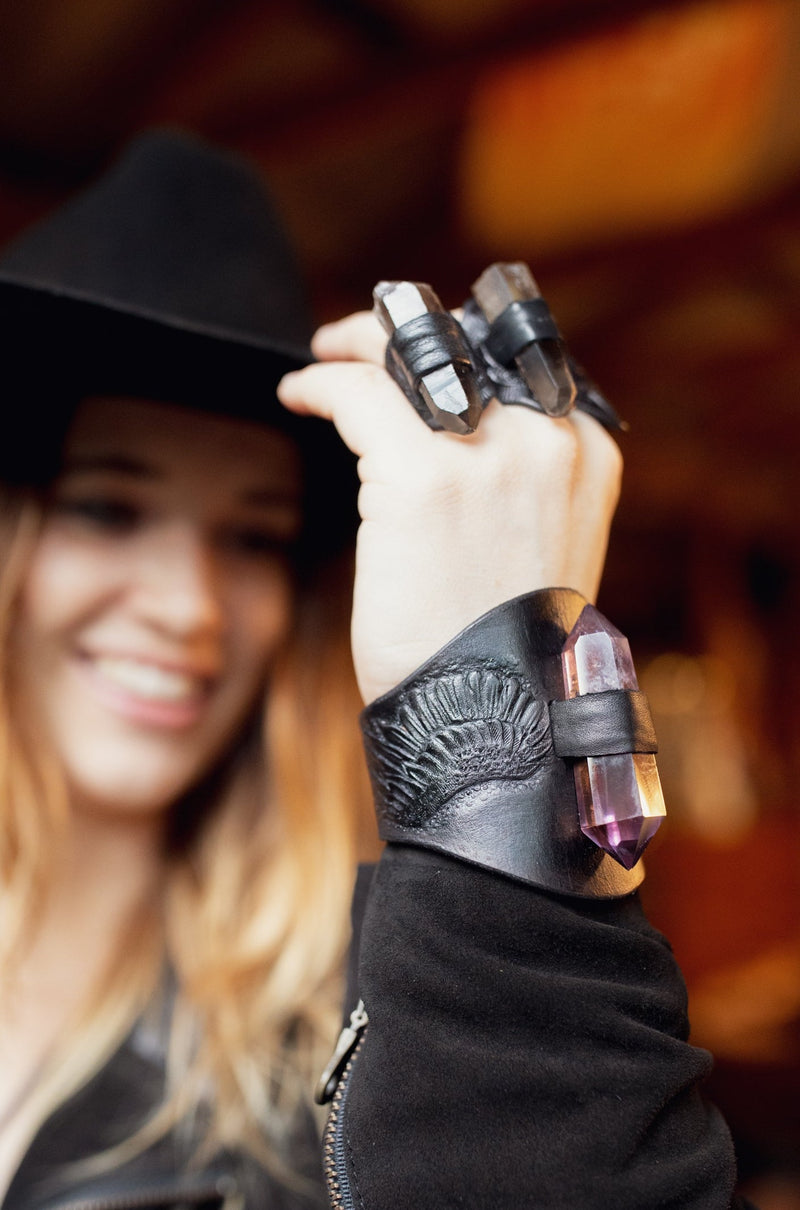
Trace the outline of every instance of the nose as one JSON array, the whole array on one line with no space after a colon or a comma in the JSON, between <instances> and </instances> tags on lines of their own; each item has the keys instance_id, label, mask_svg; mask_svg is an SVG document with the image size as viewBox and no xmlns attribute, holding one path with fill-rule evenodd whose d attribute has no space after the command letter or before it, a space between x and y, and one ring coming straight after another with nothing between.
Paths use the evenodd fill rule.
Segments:
<instances>
[{"instance_id":1,"label":"nose","mask_svg":"<svg viewBox=\"0 0 800 1210\"><path fill-rule=\"evenodd\" d=\"M152 530L139 553L135 568L135 598L137 610L142 620L155 629L171 637L184 639L217 634L223 629L224 618L220 576L210 543L196 527L187 522L174 521Z\"/></svg>"}]
</instances>

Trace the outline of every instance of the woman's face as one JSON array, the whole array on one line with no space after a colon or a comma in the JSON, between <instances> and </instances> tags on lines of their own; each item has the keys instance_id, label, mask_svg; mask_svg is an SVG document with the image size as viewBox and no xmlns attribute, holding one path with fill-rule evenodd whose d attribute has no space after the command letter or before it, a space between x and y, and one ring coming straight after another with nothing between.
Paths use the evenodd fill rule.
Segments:
<instances>
[{"instance_id":1,"label":"woman's face","mask_svg":"<svg viewBox=\"0 0 800 1210\"><path fill-rule=\"evenodd\" d=\"M92 398L81 404L65 446L64 462L24 584L14 639L15 680L37 730L63 766L75 808L133 813L160 812L202 777L229 745L263 687L270 661L287 630L292 603L285 551L300 527L300 468L295 447L285 435L254 425L139 400Z\"/></svg>"}]
</instances>

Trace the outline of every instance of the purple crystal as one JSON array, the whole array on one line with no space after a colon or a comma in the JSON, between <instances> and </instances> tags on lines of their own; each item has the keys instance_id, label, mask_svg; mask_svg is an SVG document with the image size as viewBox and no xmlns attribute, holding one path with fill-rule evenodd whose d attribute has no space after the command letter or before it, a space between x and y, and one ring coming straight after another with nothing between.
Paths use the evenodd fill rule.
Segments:
<instances>
[{"instance_id":1,"label":"purple crystal","mask_svg":"<svg viewBox=\"0 0 800 1210\"><path fill-rule=\"evenodd\" d=\"M612 856L628 870L633 867L656 832L665 814L664 803L655 758L652 754L620 754L601 757L589 757L575 762L575 780L581 829L586 836Z\"/></svg>"},{"instance_id":2,"label":"purple crystal","mask_svg":"<svg viewBox=\"0 0 800 1210\"><path fill-rule=\"evenodd\" d=\"M570 697L613 689L638 690L638 684L628 641L622 633L591 605L585 605L562 650L562 663L566 696Z\"/></svg>"},{"instance_id":3,"label":"purple crystal","mask_svg":"<svg viewBox=\"0 0 800 1210\"><path fill-rule=\"evenodd\" d=\"M624 753L576 760L574 769L580 824L584 834L628 869L635 865L666 814L655 757L646 753ZM638 684L627 639L592 606L586 605L562 649L562 666L566 698L613 689L638 690Z\"/></svg>"}]
</instances>

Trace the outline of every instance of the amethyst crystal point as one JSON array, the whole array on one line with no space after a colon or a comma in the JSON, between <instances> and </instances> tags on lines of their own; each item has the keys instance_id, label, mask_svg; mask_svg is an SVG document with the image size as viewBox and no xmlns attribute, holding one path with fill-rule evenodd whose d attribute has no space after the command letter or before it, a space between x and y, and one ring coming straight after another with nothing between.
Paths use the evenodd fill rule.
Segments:
<instances>
[{"instance_id":1,"label":"amethyst crystal point","mask_svg":"<svg viewBox=\"0 0 800 1210\"><path fill-rule=\"evenodd\" d=\"M629 870L635 865L666 814L655 757L645 753L624 754L588 757L576 761L574 771L580 823L582 832ZM638 684L627 639L592 606L586 605L562 649L562 667L566 697L617 689L638 690Z\"/></svg>"},{"instance_id":2,"label":"amethyst crystal point","mask_svg":"<svg viewBox=\"0 0 800 1210\"><path fill-rule=\"evenodd\" d=\"M655 758L652 754L620 754L601 757L589 757L575 762L575 780L581 830L590 839L628 869L633 867L656 832L665 814L664 803Z\"/></svg>"},{"instance_id":3,"label":"amethyst crystal point","mask_svg":"<svg viewBox=\"0 0 800 1210\"><path fill-rule=\"evenodd\" d=\"M562 662L566 697L614 689L638 690L638 684L628 641L622 633L591 605L587 604L579 616L562 650Z\"/></svg>"},{"instance_id":4,"label":"amethyst crystal point","mask_svg":"<svg viewBox=\"0 0 800 1210\"><path fill-rule=\"evenodd\" d=\"M472 294L491 326L513 304L539 298L550 322L552 333L548 338L532 339L515 353L514 360L521 376L537 401L549 416L567 415L574 405L577 389L568 361L565 344L560 338L538 287L527 265L523 262L495 263L488 267L472 286Z\"/></svg>"},{"instance_id":5,"label":"amethyst crystal point","mask_svg":"<svg viewBox=\"0 0 800 1210\"><path fill-rule=\"evenodd\" d=\"M394 349L395 362L403 374L410 390L416 394L436 427L462 434L472 433L476 428L483 409L483 402L470 366L466 361L446 361L425 373L417 381ZM383 281L378 283L373 292L374 312L390 338L400 328L428 313L448 314L436 294L428 284L406 281Z\"/></svg>"}]
</instances>

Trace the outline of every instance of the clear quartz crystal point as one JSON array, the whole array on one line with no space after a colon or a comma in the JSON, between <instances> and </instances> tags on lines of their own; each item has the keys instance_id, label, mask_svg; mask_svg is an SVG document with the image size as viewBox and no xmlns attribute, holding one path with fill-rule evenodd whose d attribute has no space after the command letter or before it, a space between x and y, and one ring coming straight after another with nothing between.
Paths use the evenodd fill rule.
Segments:
<instances>
[{"instance_id":1,"label":"clear quartz crystal point","mask_svg":"<svg viewBox=\"0 0 800 1210\"><path fill-rule=\"evenodd\" d=\"M653 837L666 813L655 757L651 754L633 753L578 759L575 763L575 781L581 829L585 835L629 870L634 866ZM566 698L613 689L638 690L638 683L627 639L592 606L588 604L581 613L562 650L562 668Z\"/></svg>"},{"instance_id":2,"label":"clear quartz crystal point","mask_svg":"<svg viewBox=\"0 0 800 1210\"><path fill-rule=\"evenodd\" d=\"M547 415L560 416L568 414L574 405L577 389L568 361L566 347L561 339L542 339L528 344L515 358L517 370ZM502 314L511 303L541 298L541 293L527 265L523 262L495 263L488 267L472 286L472 293L490 325Z\"/></svg>"},{"instance_id":3,"label":"clear quartz crystal point","mask_svg":"<svg viewBox=\"0 0 800 1210\"><path fill-rule=\"evenodd\" d=\"M475 430L482 414L483 402L470 367L457 363L447 364L423 376L416 389L430 415L441 428L461 434L471 433ZM428 284L406 281L383 281L378 283L373 292L374 311L389 336L406 323L428 312L446 312L435 292ZM416 385L411 381L405 366L397 359L412 388Z\"/></svg>"}]
</instances>

